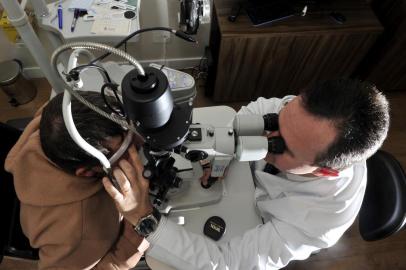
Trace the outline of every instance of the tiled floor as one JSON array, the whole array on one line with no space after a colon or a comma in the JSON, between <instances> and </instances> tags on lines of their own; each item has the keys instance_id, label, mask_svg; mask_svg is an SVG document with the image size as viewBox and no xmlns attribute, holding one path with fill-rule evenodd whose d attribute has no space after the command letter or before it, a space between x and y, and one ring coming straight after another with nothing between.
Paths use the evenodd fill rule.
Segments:
<instances>
[{"instance_id":1,"label":"tiled floor","mask_svg":"<svg viewBox=\"0 0 406 270\"><path fill-rule=\"evenodd\" d=\"M44 104L49 98L51 89L48 83L45 79L35 79L31 81L33 82L37 90L37 94L35 98L31 102L21 105L17 107L13 107L9 102L9 98L5 94L4 92L0 90L0 121L4 122L10 119L20 118L32 116L40 106Z\"/></svg>"}]
</instances>

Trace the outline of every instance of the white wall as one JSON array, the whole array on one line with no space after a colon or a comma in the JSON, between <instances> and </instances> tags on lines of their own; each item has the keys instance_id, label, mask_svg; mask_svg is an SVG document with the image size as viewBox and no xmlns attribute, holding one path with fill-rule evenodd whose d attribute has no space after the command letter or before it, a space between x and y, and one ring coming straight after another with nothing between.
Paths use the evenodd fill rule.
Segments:
<instances>
[{"instance_id":1,"label":"white wall","mask_svg":"<svg viewBox=\"0 0 406 270\"><path fill-rule=\"evenodd\" d=\"M166 47L164 43L156 43L158 40L163 41L162 34L165 32L158 32L144 33L138 42L130 45L129 52L137 58L145 61L158 60L165 57L169 66L180 68L181 67L187 67L197 65L199 60L204 54L204 48L209 44L210 24L200 25L197 35L194 37L198 40L198 44L190 43L171 35ZM140 23L142 28L158 26L164 26L178 29L179 0L144 0L141 2L140 17Z\"/></svg>"}]
</instances>

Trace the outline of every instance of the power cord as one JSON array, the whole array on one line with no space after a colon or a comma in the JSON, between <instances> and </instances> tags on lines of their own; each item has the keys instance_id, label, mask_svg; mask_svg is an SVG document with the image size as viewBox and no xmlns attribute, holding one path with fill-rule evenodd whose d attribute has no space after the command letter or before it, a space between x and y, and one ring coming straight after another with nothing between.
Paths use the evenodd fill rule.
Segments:
<instances>
[{"instance_id":1,"label":"power cord","mask_svg":"<svg viewBox=\"0 0 406 270\"><path fill-rule=\"evenodd\" d=\"M185 40L189 42L192 42L197 43L197 41L193 38L181 31L166 27L153 27L151 28L147 28L138 30L132 33L126 37L114 46L115 48L119 48L120 46L124 44L133 37L144 32L155 31L167 31L173 34L174 34L180 38ZM108 52L92 60L89 64L93 64L97 62L102 60L111 54L112 53Z\"/></svg>"},{"instance_id":2,"label":"power cord","mask_svg":"<svg viewBox=\"0 0 406 270\"><path fill-rule=\"evenodd\" d=\"M101 91L101 95L106 106L114 113L122 117L126 117L124 109L120 100L117 93L117 87L118 85L114 83L106 83L102 86ZM114 94L118 105L119 105L119 110L121 111L118 111L111 106L111 105L108 101L105 92L106 87L113 91Z\"/></svg>"}]
</instances>

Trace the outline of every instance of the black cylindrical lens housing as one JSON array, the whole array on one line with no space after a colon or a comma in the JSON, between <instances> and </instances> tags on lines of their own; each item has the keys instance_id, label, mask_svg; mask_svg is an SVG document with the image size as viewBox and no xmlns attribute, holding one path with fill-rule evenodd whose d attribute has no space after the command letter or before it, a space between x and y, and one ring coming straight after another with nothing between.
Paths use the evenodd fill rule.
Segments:
<instances>
[{"instance_id":1,"label":"black cylindrical lens housing","mask_svg":"<svg viewBox=\"0 0 406 270\"><path fill-rule=\"evenodd\" d=\"M170 118L174 106L174 102L167 78L162 71L151 67L145 67L144 69L146 76L141 76L137 69L134 69L125 75L121 84L125 111L131 120L138 122L143 129L149 129L162 127L167 123Z\"/></svg>"}]
</instances>

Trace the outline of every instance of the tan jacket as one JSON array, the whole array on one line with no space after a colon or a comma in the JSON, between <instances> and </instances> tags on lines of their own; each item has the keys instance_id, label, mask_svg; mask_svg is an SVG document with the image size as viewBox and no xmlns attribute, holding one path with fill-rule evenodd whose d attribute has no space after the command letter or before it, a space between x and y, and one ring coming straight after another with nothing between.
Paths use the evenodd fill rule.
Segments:
<instances>
[{"instance_id":1,"label":"tan jacket","mask_svg":"<svg viewBox=\"0 0 406 270\"><path fill-rule=\"evenodd\" d=\"M129 269L135 266L141 257L136 251L142 239L136 234L130 225L122 220L112 200L104 189L100 179L79 177L65 173L48 160L41 148L39 130L40 116L37 116L26 128L16 144L9 153L5 165L6 170L13 174L16 192L21 204L20 218L23 231L29 239L32 246L40 249L39 256L40 256L39 269Z\"/></svg>"}]
</instances>

